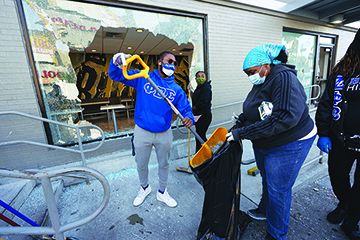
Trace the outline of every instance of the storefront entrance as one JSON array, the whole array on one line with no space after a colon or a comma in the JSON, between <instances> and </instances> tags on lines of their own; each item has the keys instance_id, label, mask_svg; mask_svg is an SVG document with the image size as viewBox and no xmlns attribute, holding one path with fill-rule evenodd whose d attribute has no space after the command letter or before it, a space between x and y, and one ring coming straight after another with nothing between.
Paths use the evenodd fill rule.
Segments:
<instances>
[{"instance_id":1,"label":"storefront entrance","mask_svg":"<svg viewBox=\"0 0 360 240\"><path fill-rule=\"evenodd\" d=\"M288 63L295 65L298 72L298 78L304 86L308 99L312 99L308 103L316 106L325 88L326 81L330 73L335 61L334 54L335 50L336 36L305 32L294 29L289 29L285 28L283 32L283 44L285 45L289 55L289 59ZM320 85L320 88L316 87Z\"/></svg>"}]
</instances>

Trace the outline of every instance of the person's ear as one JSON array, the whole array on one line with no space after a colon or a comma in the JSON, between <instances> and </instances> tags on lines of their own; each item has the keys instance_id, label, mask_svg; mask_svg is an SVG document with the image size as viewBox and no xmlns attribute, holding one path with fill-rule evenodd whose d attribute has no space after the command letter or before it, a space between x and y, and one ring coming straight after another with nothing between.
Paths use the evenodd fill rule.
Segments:
<instances>
[{"instance_id":1,"label":"person's ear","mask_svg":"<svg viewBox=\"0 0 360 240\"><path fill-rule=\"evenodd\" d=\"M270 64L265 64L264 67L265 65L265 69L264 76L265 74L266 72L266 76L270 73L271 69L271 68Z\"/></svg>"}]
</instances>

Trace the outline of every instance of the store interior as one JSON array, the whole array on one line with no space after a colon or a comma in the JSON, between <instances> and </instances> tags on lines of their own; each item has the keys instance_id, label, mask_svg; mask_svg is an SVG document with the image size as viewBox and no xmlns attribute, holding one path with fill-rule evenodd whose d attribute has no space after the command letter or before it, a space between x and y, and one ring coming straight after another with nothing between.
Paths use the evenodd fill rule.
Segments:
<instances>
[{"instance_id":1,"label":"store interior","mask_svg":"<svg viewBox=\"0 0 360 240\"><path fill-rule=\"evenodd\" d=\"M72 49L70 52L70 58L77 77L77 81L76 86L79 93L78 97L81 101L81 112L77 114L77 118L75 122L84 121L98 126L106 133L120 135L133 129L135 125L134 120L134 113L136 102L136 90L119 82L113 81L109 78L107 73L109 64L114 54L120 52L133 55L138 54L150 69L150 71L157 68L157 56L163 51L169 51L174 54L179 65L175 72L175 80L186 92L186 88L189 83L189 69L193 48L192 43L178 45L176 42L163 35L159 34L155 35L147 30L131 28L105 28L101 27L97 32L91 44L83 52ZM135 60L127 68L132 69L140 70L144 68ZM115 114L115 122L113 117Z\"/></svg>"}]
</instances>

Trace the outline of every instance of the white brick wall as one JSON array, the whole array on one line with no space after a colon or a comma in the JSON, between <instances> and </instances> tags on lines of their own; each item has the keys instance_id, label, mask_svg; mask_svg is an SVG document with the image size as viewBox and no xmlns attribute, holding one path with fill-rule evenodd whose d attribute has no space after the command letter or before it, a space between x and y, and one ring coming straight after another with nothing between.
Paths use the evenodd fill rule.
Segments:
<instances>
[{"instance_id":1,"label":"white brick wall","mask_svg":"<svg viewBox=\"0 0 360 240\"><path fill-rule=\"evenodd\" d=\"M210 3L206 1L184 0L136 0L128 3L137 3L164 8L203 14L207 15L207 25L209 73L213 88L213 106L243 100L252 86L242 70L243 59L252 48L261 44L270 43L281 44L283 27L299 29L337 35L339 36L336 57L340 59L353 39L355 31L324 25L317 21L305 20L299 17L263 10L228 2L215 0ZM0 111L16 110L39 116L39 108L24 42L22 30L18 17L15 0L0 0ZM37 167L43 167L81 160L79 155L65 152L51 151L37 147L25 146L21 147L0 147L0 167L20 168ZM0 142L18 139L28 139L45 142L45 133L41 123L34 121L29 121L17 116L0 116ZM108 142L94 154L87 155L87 157L109 153L130 148L129 139ZM214 123L229 120L233 111L241 113L241 106L233 106L219 110L214 110Z\"/></svg>"},{"instance_id":2,"label":"white brick wall","mask_svg":"<svg viewBox=\"0 0 360 240\"><path fill-rule=\"evenodd\" d=\"M1 75L0 79L1 83L0 96L0 107L1 111L10 110L20 110L34 114L38 114L38 110L33 82L30 73L30 69L23 39L22 29L20 27L17 11L14 4L14 1L7 0L1 1L0 30L0 71Z\"/></svg>"},{"instance_id":3,"label":"white brick wall","mask_svg":"<svg viewBox=\"0 0 360 240\"><path fill-rule=\"evenodd\" d=\"M0 111L19 111L39 116L39 109L25 46L24 39L14 0L1 0L0 3L0 95ZM34 141L45 142L44 130L41 123L37 121L28 121L19 116L11 115L4 115L0 117L0 142L25 139ZM21 168L38 164L37 161L41 155L45 156L47 149L40 150L24 145L21 147L0 147L0 167L17 167Z\"/></svg>"}]
</instances>

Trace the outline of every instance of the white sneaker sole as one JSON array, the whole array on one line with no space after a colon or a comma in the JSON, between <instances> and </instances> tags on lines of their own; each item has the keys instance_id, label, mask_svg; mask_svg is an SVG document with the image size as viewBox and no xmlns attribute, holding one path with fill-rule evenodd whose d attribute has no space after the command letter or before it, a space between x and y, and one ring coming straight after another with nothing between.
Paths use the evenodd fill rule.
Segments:
<instances>
[{"instance_id":1,"label":"white sneaker sole","mask_svg":"<svg viewBox=\"0 0 360 240\"><path fill-rule=\"evenodd\" d=\"M250 217L255 220L261 221L265 221L266 219L266 217L256 216L252 214L248 211L247 213L249 217Z\"/></svg>"}]
</instances>

